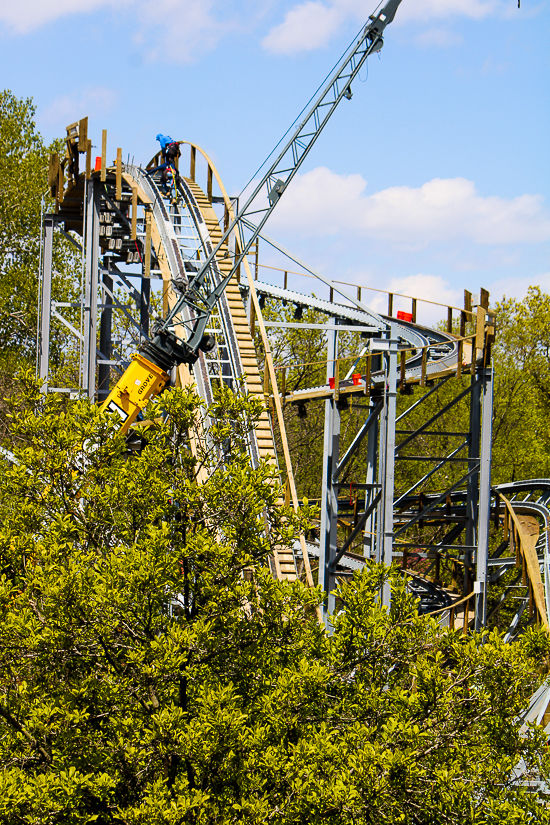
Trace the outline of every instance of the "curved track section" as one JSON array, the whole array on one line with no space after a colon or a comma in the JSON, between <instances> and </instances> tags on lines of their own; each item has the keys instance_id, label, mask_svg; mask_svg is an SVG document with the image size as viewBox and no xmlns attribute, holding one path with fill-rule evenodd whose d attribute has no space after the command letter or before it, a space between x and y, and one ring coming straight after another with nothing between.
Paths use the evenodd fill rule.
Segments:
<instances>
[{"instance_id":1,"label":"curved track section","mask_svg":"<svg viewBox=\"0 0 550 825\"><path fill-rule=\"evenodd\" d=\"M154 180L139 167L127 166L124 171L132 184L137 185L142 203L151 205L153 221L152 243L166 287L168 304L174 304L181 289L187 285L190 274L196 271L197 263L209 255L221 239L222 232L211 202L194 180L183 178L180 185L180 198L177 204L168 203L161 194ZM255 430L250 433L249 448L251 459L255 467L261 459L275 460L276 454L270 418L266 408L256 353L239 284L233 278L212 315L208 332L215 336L218 347L211 353L202 353L193 368L193 377L200 395L209 404L213 398L213 382L222 381L235 389L243 381L246 390L262 402L263 410ZM293 580L297 577L296 562L292 551L273 548L278 575L284 579ZM223 279L231 267L231 260L226 247L221 246L212 269L214 285ZM191 379L187 368L179 367L180 381L185 384ZM178 319L184 323L192 323L193 318L189 316Z\"/></svg>"}]
</instances>

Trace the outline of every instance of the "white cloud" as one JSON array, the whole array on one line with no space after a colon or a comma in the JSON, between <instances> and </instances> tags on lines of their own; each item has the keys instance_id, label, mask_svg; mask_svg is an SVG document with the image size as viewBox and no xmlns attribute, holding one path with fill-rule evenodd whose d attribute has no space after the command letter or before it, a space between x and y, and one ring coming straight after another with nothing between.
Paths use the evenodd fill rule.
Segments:
<instances>
[{"instance_id":1,"label":"white cloud","mask_svg":"<svg viewBox=\"0 0 550 825\"><path fill-rule=\"evenodd\" d=\"M140 25L139 33L135 39L144 48L147 58L151 60L165 60L183 63L191 62L200 53L214 48L220 38L233 28L234 24L216 17L213 12L216 5L215 0L148 0L140 3L138 17Z\"/></svg>"},{"instance_id":2,"label":"white cloud","mask_svg":"<svg viewBox=\"0 0 550 825\"><path fill-rule=\"evenodd\" d=\"M59 97L47 108L38 112L38 119L41 125L52 127L61 133L66 126L86 116L92 117L105 114L113 109L117 100L117 93L110 89L102 86L88 87Z\"/></svg>"},{"instance_id":3,"label":"white cloud","mask_svg":"<svg viewBox=\"0 0 550 825\"><path fill-rule=\"evenodd\" d=\"M135 42L150 60L190 62L201 52L207 51L214 47L222 36L235 27L235 23L226 21L221 13L214 14L215 7L221 5L215 0L75 0L21 0L17 3L12 0L0 0L0 24L4 23L14 34L25 34L55 20L74 14L88 14L103 8L118 13L122 8L126 13L126 21ZM129 9L132 18L127 19Z\"/></svg>"},{"instance_id":4,"label":"white cloud","mask_svg":"<svg viewBox=\"0 0 550 825\"><path fill-rule=\"evenodd\" d=\"M302 176L298 175L282 198L270 222L274 228L316 236L348 233L414 249L421 249L428 245L455 240L468 241L483 245L534 244L550 239L550 214L541 195L524 194L510 199L495 196L483 196L478 193L473 182L463 178L445 179L436 178L415 189L407 186L391 187L370 195L364 194L367 184L360 174L339 175L324 167L318 167Z\"/></svg>"},{"instance_id":5,"label":"white cloud","mask_svg":"<svg viewBox=\"0 0 550 825\"><path fill-rule=\"evenodd\" d=\"M330 7L313 0L308 1L296 6L287 13L283 22L271 30L261 43L265 49L274 53L285 54L291 54L300 51L315 49L326 45L342 22L343 16L340 9L335 6Z\"/></svg>"},{"instance_id":6,"label":"white cloud","mask_svg":"<svg viewBox=\"0 0 550 825\"><path fill-rule=\"evenodd\" d=\"M103 6L118 6L134 2L134 0L78 0L78 3L73 0L20 0L16 2L12 0L0 0L0 21L6 24L9 28L17 33L26 33L56 19L70 14L91 12Z\"/></svg>"},{"instance_id":7,"label":"white cloud","mask_svg":"<svg viewBox=\"0 0 550 825\"><path fill-rule=\"evenodd\" d=\"M318 0L307 0L296 5L286 13L283 22L272 28L262 42L265 49L274 53L292 54L325 46L344 24L353 22L359 25L366 22L373 11L374 3L363 0L333 0L329 3ZM465 17L478 20L493 14L505 15L513 0L405 0L396 12L395 25L412 22L424 25L425 21L458 17ZM451 46L462 41L450 32L436 28L428 30L420 36L421 45Z\"/></svg>"}]
</instances>

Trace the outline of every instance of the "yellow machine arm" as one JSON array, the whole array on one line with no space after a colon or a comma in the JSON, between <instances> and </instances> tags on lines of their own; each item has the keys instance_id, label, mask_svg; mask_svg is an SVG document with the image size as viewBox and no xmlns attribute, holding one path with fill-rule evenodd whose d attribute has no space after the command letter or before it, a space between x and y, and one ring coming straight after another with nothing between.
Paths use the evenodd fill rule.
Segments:
<instances>
[{"instance_id":1,"label":"yellow machine arm","mask_svg":"<svg viewBox=\"0 0 550 825\"><path fill-rule=\"evenodd\" d=\"M170 381L168 373L138 352L133 357L128 367L102 405L101 409L116 412L121 418L121 432L126 433L139 414L147 405L150 399L161 393Z\"/></svg>"}]
</instances>

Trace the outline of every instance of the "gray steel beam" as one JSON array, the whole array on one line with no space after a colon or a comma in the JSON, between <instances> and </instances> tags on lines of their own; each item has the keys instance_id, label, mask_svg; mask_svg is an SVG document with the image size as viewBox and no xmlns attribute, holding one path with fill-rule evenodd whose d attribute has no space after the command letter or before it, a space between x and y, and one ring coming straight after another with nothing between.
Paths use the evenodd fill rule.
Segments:
<instances>
[{"instance_id":1,"label":"gray steel beam","mask_svg":"<svg viewBox=\"0 0 550 825\"><path fill-rule=\"evenodd\" d=\"M111 358L112 344L111 340L112 334L112 311L113 301L112 297L113 285L113 278L104 270L102 276L103 290L102 301L103 307L100 320L100 337L99 350L107 360ZM108 363L100 361L98 368L98 399L101 403L109 395L110 372L110 367Z\"/></svg>"},{"instance_id":2,"label":"gray steel beam","mask_svg":"<svg viewBox=\"0 0 550 825\"><path fill-rule=\"evenodd\" d=\"M480 457L478 532L478 541L476 563L476 577L475 629L479 630L485 627L487 619L487 575L489 543L491 492L492 434L493 399L493 372L491 366L483 370L482 402L481 452Z\"/></svg>"},{"instance_id":3,"label":"gray steel beam","mask_svg":"<svg viewBox=\"0 0 550 825\"><path fill-rule=\"evenodd\" d=\"M42 381L42 392L47 393L48 387L50 344L52 277L53 245L53 237L55 218L47 214L44 219L44 237L43 268L41 298L41 303L39 355L39 377Z\"/></svg>"},{"instance_id":4,"label":"gray steel beam","mask_svg":"<svg viewBox=\"0 0 550 825\"><path fill-rule=\"evenodd\" d=\"M382 477L382 512L380 538L380 549L378 553L379 560L388 566L392 564L393 558L394 526L393 528L394 512L393 508L395 481L396 435L397 371L398 347L397 324L391 322L389 333L389 349L385 354L386 371L385 398L382 429L384 442L383 448L384 458ZM385 583L382 594L382 604L389 605L391 596L389 584Z\"/></svg>"},{"instance_id":5,"label":"gray steel beam","mask_svg":"<svg viewBox=\"0 0 550 825\"><path fill-rule=\"evenodd\" d=\"M83 318L84 340L82 370L83 388L90 399L95 398L96 386L97 319L98 309L99 250L99 196L98 181L92 178L87 184L86 197L86 231L85 246L86 252Z\"/></svg>"},{"instance_id":6,"label":"gray steel beam","mask_svg":"<svg viewBox=\"0 0 550 825\"><path fill-rule=\"evenodd\" d=\"M379 438L379 425L380 419L377 415L373 425L369 430L366 455L367 460L366 483L370 487L366 490L365 497L365 510L368 510L376 494L376 491L373 486L377 475L377 450ZM375 534L377 519L377 511L373 510L366 520L365 524L363 540L363 552L366 558L371 558L374 556L375 546Z\"/></svg>"},{"instance_id":7,"label":"gray steel beam","mask_svg":"<svg viewBox=\"0 0 550 825\"><path fill-rule=\"evenodd\" d=\"M336 585L335 575L331 568L331 562L336 557L337 549L338 487L333 484L334 473L337 468L339 457L340 423L340 412L336 401L333 397L325 401L324 453L321 500L320 557L319 580L325 594L325 615L328 620L335 608L334 589ZM335 366L338 353L338 330L331 322L327 327L327 384L335 375Z\"/></svg>"},{"instance_id":8,"label":"gray steel beam","mask_svg":"<svg viewBox=\"0 0 550 825\"><path fill-rule=\"evenodd\" d=\"M479 459L480 453L481 401L482 383L478 375L472 376L471 383L470 406L470 437L468 457L474 459ZM469 476L467 483L467 497L466 508L468 521L467 523L465 544L472 546L477 546L477 529L479 494L479 468ZM471 572L472 558L470 553L464 572L464 595L471 591Z\"/></svg>"}]
</instances>

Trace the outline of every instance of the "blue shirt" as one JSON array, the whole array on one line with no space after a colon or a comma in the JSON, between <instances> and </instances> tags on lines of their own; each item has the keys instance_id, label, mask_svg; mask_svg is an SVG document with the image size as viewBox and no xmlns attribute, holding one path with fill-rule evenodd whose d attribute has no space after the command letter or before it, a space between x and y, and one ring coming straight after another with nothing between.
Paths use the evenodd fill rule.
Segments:
<instances>
[{"instance_id":1,"label":"blue shirt","mask_svg":"<svg viewBox=\"0 0 550 825\"><path fill-rule=\"evenodd\" d=\"M162 151L165 151L167 146L172 143L174 142L171 137L163 135L162 135L159 140L161 147Z\"/></svg>"}]
</instances>

